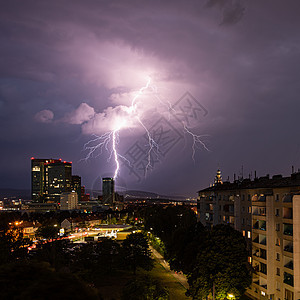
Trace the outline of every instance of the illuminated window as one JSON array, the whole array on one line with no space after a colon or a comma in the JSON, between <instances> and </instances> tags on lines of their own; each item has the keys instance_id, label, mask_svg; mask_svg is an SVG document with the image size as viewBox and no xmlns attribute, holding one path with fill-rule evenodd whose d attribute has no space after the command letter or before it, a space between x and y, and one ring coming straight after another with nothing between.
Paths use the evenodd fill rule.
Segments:
<instances>
[{"instance_id":1,"label":"illuminated window","mask_svg":"<svg viewBox=\"0 0 300 300\"><path fill-rule=\"evenodd\" d=\"M252 232L248 231L248 236L249 240L251 237L251 233Z\"/></svg>"},{"instance_id":2,"label":"illuminated window","mask_svg":"<svg viewBox=\"0 0 300 300\"><path fill-rule=\"evenodd\" d=\"M243 229L243 236L245 236L245 231Z\"/></svg>"}]
</instances>

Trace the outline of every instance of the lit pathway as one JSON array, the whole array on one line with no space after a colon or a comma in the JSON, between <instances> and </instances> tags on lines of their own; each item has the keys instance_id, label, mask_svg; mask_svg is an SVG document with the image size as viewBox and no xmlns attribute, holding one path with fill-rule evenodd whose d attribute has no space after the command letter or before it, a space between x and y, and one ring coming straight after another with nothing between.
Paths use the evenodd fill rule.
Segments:
<instances>
[{"instance_id":1,"label":"lit pathway","mask_svg":"<svg viewBox=\"0 0 300 300\"><path fill-rule=\"evenodd\" d=\"M164 269L171 273L176 280L185 288L188 289L189 287L186 276L182 274L176 273L175 272L170 270L170 267L168 263L164 260L163 256L150 245L149 246L149 247L152 252L153 257L164 267Z\"/></svg>"}]
</instances>

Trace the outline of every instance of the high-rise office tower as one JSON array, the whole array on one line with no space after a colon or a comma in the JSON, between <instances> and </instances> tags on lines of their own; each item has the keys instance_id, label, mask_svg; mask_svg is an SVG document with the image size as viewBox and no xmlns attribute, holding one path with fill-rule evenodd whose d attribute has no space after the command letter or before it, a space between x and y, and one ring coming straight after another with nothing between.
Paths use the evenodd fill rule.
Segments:
<instances>
[{"instance_id":1,"label":"high-rise office tower","mask_svg":"<svg viewBox=\"0 0 300 300\"><path fill-rule=\"evenodd\" d=\"M72 192L73 190L77 193L78 197L78 200L81 200L81 177L77 175L72 175Z\"/></svg>"},{"instance_id":2,"label":"high-rise office tower","mask_svg":"<svg viewBox=\"0 0 300 300\"><path fill-rule=\"evenodd\" d=\"M44 170L44 165L46 161L45 159L36 159L32 157L31 160L31 183L32 181L31 194L32 200L37 201L42 201L44 196L45 177Z\"/></svg>"},{"instance_id":3,"label":"high-rise office tower","mask_svg":"<svg viewBox=\"0 0 300 300\"><path fill-rule=\"evenodd\" d=\"M61 192L71 192L72 188L72 162L61 161L61 159L39 159L31 158L32 185L32 199L39 202L52 201L59 202Z\"/></svg>"},{"instance_id":4,"label":"high-rise office tower","mask_svg":"<svg viewBox=\"0 0 300 300\"><path fill-rule=\"evenodd\" d=\"M109 177L105 177L107 178L102 178L102 187L103 203L106 204L110 204L112 205L115 201L115 196L114 183L114 179Z\"/></svg>"},{"instance_id":5,"label":"high-rise office tower","mask_svg":"<svg viewBox=\"0 0 300 300\"><path fill-rule=\"evenodd\" d=\"M57 202L60 200L60 194L64 192L72 192L72 163L64 161L57 161L59 162L46 163L45 170L46 168L46 183L48 180L48 188L46 196L46 199Z\"/></svg>"}]
</instances>

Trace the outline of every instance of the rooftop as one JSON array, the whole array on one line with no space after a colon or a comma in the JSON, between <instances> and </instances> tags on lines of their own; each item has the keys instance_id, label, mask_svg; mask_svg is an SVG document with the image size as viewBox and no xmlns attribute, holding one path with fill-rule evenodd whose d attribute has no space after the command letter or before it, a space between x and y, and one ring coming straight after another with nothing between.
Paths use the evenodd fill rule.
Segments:
<instances>
[{"instance_id":1,"label":"rooftop","mask_svg":"<svg viewBox=\"0 0 300 300\"><path fill-rule=\"evenodd\" d=\"M245 189L268 188L274 188L287 187L300 186L300 172L294 173L289 177L284 177L281 175L275 175L270 178L269 174L263 177L256 178L252 180L250 179L244 179L236 180L233 182L226 181L222 183L217 183L210 187L203 189L197 192L216 191L226 190Z\"/></svg>"}]
</instances>

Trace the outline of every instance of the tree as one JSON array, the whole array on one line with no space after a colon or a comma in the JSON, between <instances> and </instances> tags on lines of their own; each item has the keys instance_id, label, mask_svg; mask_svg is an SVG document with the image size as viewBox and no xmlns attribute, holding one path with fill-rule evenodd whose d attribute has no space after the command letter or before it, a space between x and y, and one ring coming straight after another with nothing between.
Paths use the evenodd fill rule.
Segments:
<instances>
[{"instance_id":1,"label":"tree","mask_svg":"<svg viewBox=\"0 0 300 300\"><path fill-rule=\"evenodd\" d=\"M207 232L202 224L200 222L191 225L187 228L180 228L176 230L172 236L171 242L167 249L166 254L166 258L169 262L171 269L178 271L182 271L186 274L191 273L194 267L197 255L202 246L202 245L206 238Z\"/></svg>"},{"instance_id":2,"label":"tree","mask_svg":"<svg viewBox=\"0 0 300 300\"><path fill-rule=\"evenodd\" d=\"M36 232L36 236L49 240L47 239L56 239L58 236L59 228L55 226L51 225L47 225L39 228Z\"/></svg>"},{"instance_id":3,"label":"tree","mask_svg":"<svg viewBox=\"0 0 300 300\"><path fill-rule=\"evenodd\" d=\"M146 238L143 233L132 233L126 237L122 244L123 256L125 263L130 265L135 275L137 267L140 267L146 270L150 270L153 266L152 260L150 256L151 256L151 251L150 253L148 242Z\"/></svg>"},{"instance_id":4,"label":"tree","mask_svg":"<svg viewBox=\"0 0 300 300\"><path fill-rule=\"evenodd\" d=\"M162 287L160 283L156 280L149 276L144 276L128 281L123 290L122 299L123 300L131 299L132 300L162 300L169 299L169 294L166 288Z\"/></svg>"},{"instance_id":5,"label":"tree","mask_svg":"<svg viewBox=\"0 0 300 300\"><path fill-rule=\"evenodd\" d=\"M95 300L100 298L96 291L89 287L72 274L62 273L56 272L45 263L38 263L17 262L6 265L0 267L0 279L1 299L20 299L24 300L37 299L43 300L58 299L82 299Z\"/></svg>"},{"instance_id":6,"label":"tree","mask_svg":"<svg viewBox=\"0 0 300 300\"><path fill-rule=\"evenodd\" d=\"M245 241L241 233L235 230L228 225L217 225L212 230L207 232L207 236L200 249L196 260L194 269L189 275L188 280L190 287L187 293L195 299L202 299L211 294L217 299L223 299L227 298L228 294L233 294L237 298L241 297L244 293L246 288L250 286L252 278L251 273L251 268L247 261L248 259L248 253Z\"/></svg>"},{"instance_id":7,"label":"tree","mask_svg":"<svg viewBox=\"0 0 300 300\"><path fill-rule=\"evenodd\" d=\"M166 247L167 251L171 248L170 245L172 242L172 237L175 231L176 231L180 228L184 230L196 224L197 222L195 214L189 207L183 206L171 206L166 208L162 207L154 207L150 209L149 208L142 210L139 214L144 220L145 229L161 239L164 243Z\"/></svg>"}]
</instances>

